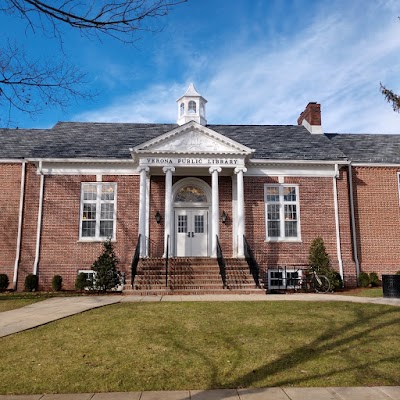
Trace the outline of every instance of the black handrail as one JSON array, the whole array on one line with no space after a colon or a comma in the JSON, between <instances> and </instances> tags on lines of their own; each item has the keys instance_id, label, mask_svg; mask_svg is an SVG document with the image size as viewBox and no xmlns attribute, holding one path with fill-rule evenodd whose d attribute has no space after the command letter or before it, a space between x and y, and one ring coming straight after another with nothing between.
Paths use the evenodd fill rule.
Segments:
<instances>
[{"instance_id":1,"label":"black handrail","mask_svg":"<svg viewBox=\"0 0 400 400\"><path fill-rule=\"evenodd\" d=\"M137 268L140 257L140 252L141 238L141 234L139 234L137 243L132 261L131 266L131 284L133 289L134 281L135 277L137 273Z\"/></svg>"},{"instance_id":2,"label":"black handrail","mask_svg":"<svg viewBox=\"0 0 400 400\"><path fill-rule=\"evenodd\" d=\"M245 236L243 235L244 250L245 258L249 267L251 273L255 282L257 288L260 288L259 275L260 277L259 270L259 266L256 260L253 252Z\"/></svg>"},{"instance_id":3,"label":"black handrail","mask_svg":"<svg viewBox=\"0 0 400 400\"><path fill-rule=\"evenodd\" d=\"M165 286L168 287L168 273L169 255L169 235L167 235L166 251L165 262Z\"/></svg>"},{"instance_id":4,"label":"black handrail","mask_svg":"<svg viewBox=\"0 0 400 400\"><path fill-rule=\"evenodd\" d=\"M223 256L222 249L218 236L219 235L216 235L217 245L217 259L219 267L221 278L223 283L223 287L224 289L227 288L226 277L226 264L225 260Z\"/></svg>"}]
</instances>

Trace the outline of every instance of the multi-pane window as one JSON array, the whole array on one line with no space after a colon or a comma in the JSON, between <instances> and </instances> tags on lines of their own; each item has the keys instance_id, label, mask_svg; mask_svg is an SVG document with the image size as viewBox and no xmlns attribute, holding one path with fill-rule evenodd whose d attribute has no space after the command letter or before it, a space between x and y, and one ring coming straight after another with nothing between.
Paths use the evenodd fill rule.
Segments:
<instances>
[{"instance_id":1,"label":"multi-pane window","mask_svg":"<svg viewBox=\"0 0 400 400\"><path fill-rule=\"evenodd\" d=\"M116 206L116 183L82 183L81 190L81 213L80 236L81 239L95 239L104 240L108 238L115 238Z\"/></svg>"},{"instance_id":2,"label":"multi-pane window","mask_svg":"<svg viewBox=\"0 0 400 400\"><path fill-rule=\"evenodd\" d=\"M300 282L301 284L302 271L294 269L279 268L277 269L268 269L268 287L271 291L271 289L290 289L299 288Z\"/></svg>"},{"instance_id":3,"label":"multi-pane window","mask_svg":"<svg viewBox=\"0 0 400 400\"><path fill-rule=\"evenodd\" d=\"M188 106L188 110L189 114L197 113L196 112L196 102L192 100L190 102L189 100Z\"/></svg>"},{"instance_id":4,"label":"multi-pane window","mask_svg":"<svg viewBox=\"0 0 400 400\"><path fill-rule=\"evenodd\" d=\"M266 224L266 233L267 239L283 240L288 239L300 239L299 224L299 214L298 191L298 187L294 185L274 185L265 185Z\"/></svg>"}]
</instances>

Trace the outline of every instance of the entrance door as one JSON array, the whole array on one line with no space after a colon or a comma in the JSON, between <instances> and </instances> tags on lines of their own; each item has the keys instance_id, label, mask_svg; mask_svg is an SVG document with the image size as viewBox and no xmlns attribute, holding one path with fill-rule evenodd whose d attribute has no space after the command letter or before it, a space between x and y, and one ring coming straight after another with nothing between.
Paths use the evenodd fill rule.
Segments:
<instances>
[{"instance_id":1,"label":"entrance door","mask_svg":"<svg viewBox=\"0 0 400 400\"><path fill-rule=\"evenodd\" d=\"M176 256L181 257L204 257L208 256L208 210L193 208L191 209L176 209L175 214L176 251Z\"/></svg>"}]
</instances>

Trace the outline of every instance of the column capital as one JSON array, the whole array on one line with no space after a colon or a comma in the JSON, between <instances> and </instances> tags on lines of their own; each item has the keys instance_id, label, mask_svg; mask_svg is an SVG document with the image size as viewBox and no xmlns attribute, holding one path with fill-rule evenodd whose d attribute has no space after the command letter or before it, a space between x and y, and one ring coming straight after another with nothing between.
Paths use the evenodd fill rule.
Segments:
<instances>
[{"instance_id":1,"label":"column capital","mask_svg":"<svg viewBox=\"0 0 400 400\"><path fill-rule=\"evenodd\" d=\"M222 170L222 168L217 166L214 166L209 168L209 173L212 174L214 172L218 172L219 174Z\"/></svg>"},{"instance_id":2,"label":"column capital","mask_svg":"<svg viewBox=\"0 0 400 400\"><path fill-rule=\"evenodd\" d=\"M237 174L240 172L244 172L243 173L247 172L247 168L245 167L237 167L234 169L234 173Z\"/></svg>"},{"instance_id":3,"label":"column capital","mask_svg":"<svg viewBox=\"0 0 400 400\"><path fill-rule=\"evenodd\" d=\"M150 170L151 169L147 166L139 166L137 169L137 170L140 174L143 171L145 171L147 174Z\"/></svg>"},{"instance_id":4,"label":"column capital","mask_svg":"<svg viewBox=\"0 0 400 400\"><path fill-rule=\"evenodd\" d=\"M175 167L167 166L166 166L162 168L163 172L163 173L167 173L167 171L171 171L172 173L175 172Z\"/></svg>"}]
</instances>

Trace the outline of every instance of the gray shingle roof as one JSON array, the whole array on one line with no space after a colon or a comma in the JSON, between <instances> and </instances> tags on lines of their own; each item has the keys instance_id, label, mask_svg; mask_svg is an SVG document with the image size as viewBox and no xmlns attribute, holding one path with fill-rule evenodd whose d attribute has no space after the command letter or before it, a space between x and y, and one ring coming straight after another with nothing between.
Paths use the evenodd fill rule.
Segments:
<instances>
[{"instance_id":1,"label":"gray shingle roof","mask_svg":"<svg viewBox=\"0 0 400 400\"><path fill-rule=\"evenodd\" d=\"M327 138L344 153L345 153L352 162L371 163L400 163L400 135L366 134L326 134Z\"/></svg>"},{"instance_id":2,"label":"gray shingle roof","mask_svg":"<svg viewBox=\"0 0 400 400\"><path fill-rule=\"evenodd\" d=\"M173 124L101 123L58 122L52 129L36 130L20 130L0 129L0 158L95 158L130 159L129 147L134 147L144 142L175 129L179 125ZM334 142L323 135L311 135L303 126L249 125L208 125L209 128L242 144L256 150L252 158L261 159L307 160L337 160L346 159L345 155Z\"/></svg>"}]
</instances>

